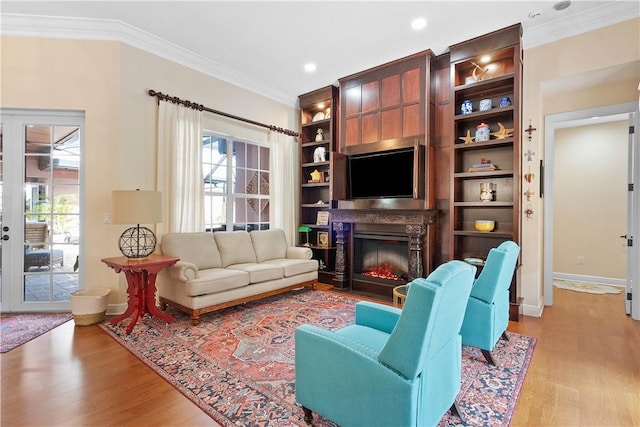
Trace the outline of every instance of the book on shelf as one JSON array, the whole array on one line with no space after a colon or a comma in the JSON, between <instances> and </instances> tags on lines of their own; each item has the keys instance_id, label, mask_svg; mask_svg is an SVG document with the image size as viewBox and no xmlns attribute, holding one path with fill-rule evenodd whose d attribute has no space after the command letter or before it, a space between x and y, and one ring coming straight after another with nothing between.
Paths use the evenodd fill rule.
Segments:
<instances>
[{"instance_id":1,"label":"book on shelf","mask_svg":"<svg viewBox=\"0 0 640 427\"><path fill-rule=\"evenodd\" d=\"M468 170L468 172L478 172L491 171L498 170L498 167L491 163L480 163L478 164L473 164Z\"/></svg>"}]
</instances>

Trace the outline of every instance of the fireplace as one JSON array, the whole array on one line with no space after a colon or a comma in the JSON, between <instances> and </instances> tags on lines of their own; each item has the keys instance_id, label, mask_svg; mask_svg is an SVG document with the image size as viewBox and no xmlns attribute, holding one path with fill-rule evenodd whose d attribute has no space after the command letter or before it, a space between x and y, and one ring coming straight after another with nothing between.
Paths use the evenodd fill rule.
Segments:
<instances>
[{"instance_id":1,"label":"fireplace","mask_svg":"<svg viewBox=\"0 0 640 427\"><path fill-rule=\"evenodd\" d=\"M409 238L405 235L370 233L354 233L353 238L352 277L354 281L365 282L372 282L393 287L407 283L409 260Z\"/></svg>"},{"instance_id":2,"label":"fireplace","mask_svg":"<svg viewBox=\"0 0 640 427\"><path fill-rule=\"evenodd\" d=\"M341 289L347 289L380 295L391 300L393 287L404 284L418 277L423 277L431 271L432 263L432 246L434 239L433 228L437 215L437 210L409 209L339 209L331 210L331 225L336 234L336 269L334 279L334 286ZM383 273L376 275L367 274L367 269L377 268ZM388 270L403 280L386 277Z\"/></svg>"}]
</instances>

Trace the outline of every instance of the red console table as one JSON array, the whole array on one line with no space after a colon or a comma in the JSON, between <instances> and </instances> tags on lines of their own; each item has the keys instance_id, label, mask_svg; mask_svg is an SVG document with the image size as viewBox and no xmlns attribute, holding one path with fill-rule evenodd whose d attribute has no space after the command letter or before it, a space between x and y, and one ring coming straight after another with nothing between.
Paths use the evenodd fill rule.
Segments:
<instances>
[{"instance_id":1,"label":"red console table","mask_svg":"<svg viewBox=\"0 0 640 427\"><path fill-rule=\"evenodd\" d=\"M147 313L167 322L173 321L173 317L160 311L156 305L155 297L156 289L156 277L159 272L165 268L174 264L180 259L157 254L152 254L148 258L140 260L123 257L105 258L101 260L108 266L114 269L116 273L124 272L127 280L128 306L126 311L121 315L117 316L110 320L111 324L115 324L131 316L131 320L126 330L126 334L130 334L138 319L142 317Z\"/></svg>"}]
</instances>

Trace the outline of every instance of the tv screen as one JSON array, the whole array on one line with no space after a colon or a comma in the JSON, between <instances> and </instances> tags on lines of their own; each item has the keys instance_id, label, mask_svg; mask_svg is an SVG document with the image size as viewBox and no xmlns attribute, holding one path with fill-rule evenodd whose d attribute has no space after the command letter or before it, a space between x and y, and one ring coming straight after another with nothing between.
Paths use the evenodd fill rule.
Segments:
<instances>
[{"instance_id":1,"label":"tv screen","mask_svg":"<svg viewBox=\"0 0 640 427\"><path fill-rule=\"evenodd\" d=\"M349 156L349 186L351 199L372 198L412 198L414 186L413 178L414 174L414 152L413 148L366 154Z\"/></svg>"}]
</instances>

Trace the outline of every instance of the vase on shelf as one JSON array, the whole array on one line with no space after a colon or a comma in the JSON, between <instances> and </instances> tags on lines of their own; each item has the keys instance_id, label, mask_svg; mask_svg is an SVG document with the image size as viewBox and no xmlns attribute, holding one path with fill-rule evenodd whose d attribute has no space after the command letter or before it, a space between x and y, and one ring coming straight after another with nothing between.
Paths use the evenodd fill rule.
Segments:
<instances>
[{"instance_id":1,"label":"vase on shelf","mask_svg":"<svg viewBox=\"0 0 640 427\"><path fill-rule=\"evenodd\" d=\"M485 123L482 123L477 126L475 136L475 141L477 142L488 141L490 138L490 134L489 125Z\"/></svg>"}]
</instances>

